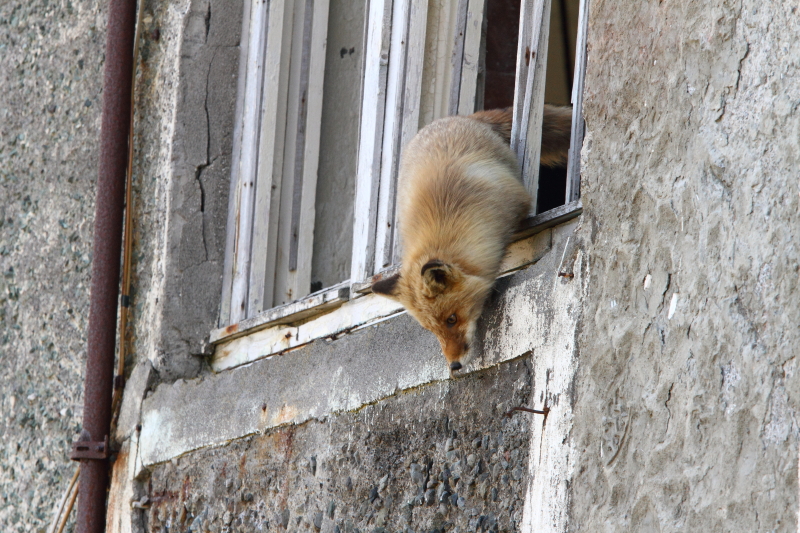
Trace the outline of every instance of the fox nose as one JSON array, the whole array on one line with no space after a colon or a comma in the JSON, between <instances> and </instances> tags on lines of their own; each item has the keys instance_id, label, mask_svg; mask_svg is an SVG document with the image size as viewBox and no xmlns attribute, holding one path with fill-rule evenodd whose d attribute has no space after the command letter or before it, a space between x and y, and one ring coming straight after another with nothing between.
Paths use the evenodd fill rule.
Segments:
<instances>
[{"instance_id":1,"label":"fox nose","mask_svg":"<svg viewBox=\"0 0 800 533\"><path fill-rule=\"evenodd\" d=\"M462 366L460 362L456 361L450 364L450 369L454 371L459 370L463 367Z\"/></svg>"}]
</instances>

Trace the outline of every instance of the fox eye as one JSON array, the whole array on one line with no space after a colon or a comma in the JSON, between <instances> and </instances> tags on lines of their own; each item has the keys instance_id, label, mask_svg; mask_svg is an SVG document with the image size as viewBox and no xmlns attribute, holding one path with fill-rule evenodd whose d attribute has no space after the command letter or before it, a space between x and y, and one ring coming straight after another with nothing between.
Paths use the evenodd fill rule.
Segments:
<instances>
[{"instance_id":1,"label":"fox eye","mask_svg":"<svg viewBox=\"0 0 800 533\"><path fill-rule=\"evenodd\" d=\"M449 328L456 324L457 320L457 318L456 314L452 314L447 318L446 322Z\"/></svg>"}]
</instances>

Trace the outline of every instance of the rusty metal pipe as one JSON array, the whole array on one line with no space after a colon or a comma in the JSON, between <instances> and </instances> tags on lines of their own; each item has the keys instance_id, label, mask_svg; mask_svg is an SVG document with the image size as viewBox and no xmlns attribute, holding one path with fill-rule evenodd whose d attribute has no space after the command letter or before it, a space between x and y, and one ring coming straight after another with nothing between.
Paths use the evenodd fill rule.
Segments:
<instances>
[{"instance_id":1,"label":"rusty metal pipe","mask_svg":"<svg viewBox=\"0 0 800 533\"><path fill-rule=\"evenodd\" d=\"M127 165L129 128L131 117L131 93L136 0L109 0L104 74L102 122L100 137L101 142L96 199L87 353L84 392L83 434L92 442L102 442L109 436L116 338L116 325L120 278L120 264L125 182ZM100 533L105 532L106 504L109 465L107 459L81 459L77 529L78 533Z\"/></svg>"}]
</instances>

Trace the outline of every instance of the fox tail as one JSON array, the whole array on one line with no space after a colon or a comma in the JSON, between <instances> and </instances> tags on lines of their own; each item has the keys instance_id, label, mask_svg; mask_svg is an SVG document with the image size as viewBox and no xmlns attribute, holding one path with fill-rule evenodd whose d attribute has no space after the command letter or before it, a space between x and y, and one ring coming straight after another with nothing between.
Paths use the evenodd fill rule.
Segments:
<instances>
[{"instance_id":1,"label":"fox tail","mask_svg":"<svg viewBox=\"0 0 800 533\"><path fill-rule=\"evenodd\" d=\"M567 106L563 107L545 104L544 109L540 162L543 166L552 167L562 167L566 166L571 134L572 108ZM513 116L512 109L510 108L489 110L473 113L470 117L488 125L507 142L511 141L512 118Z\"/></svg>"}]
</instances>

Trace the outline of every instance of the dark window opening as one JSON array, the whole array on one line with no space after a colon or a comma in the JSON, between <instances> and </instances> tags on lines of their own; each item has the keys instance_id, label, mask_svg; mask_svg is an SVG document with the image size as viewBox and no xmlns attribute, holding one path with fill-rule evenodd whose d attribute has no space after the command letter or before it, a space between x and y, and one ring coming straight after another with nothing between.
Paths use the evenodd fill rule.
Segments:
<instances>
[{"instance_id":1,"label":"dark window opening","mask_svg":"<svg viewBox=\"0 0 800 533\"><path fill-rule=\"evenodd\" d=\"M517 45L521 0L487 0L486 11L484 109L506 108L513 105L514 97ZM554 105L570 105L572 89L579 8L579 0L552 0L549 35L545 95L545 102ZM566 167L560 168L540 167L538 198L536 212L540 213L565 204L566 186Z\"/></svg>"}]
</instances>

